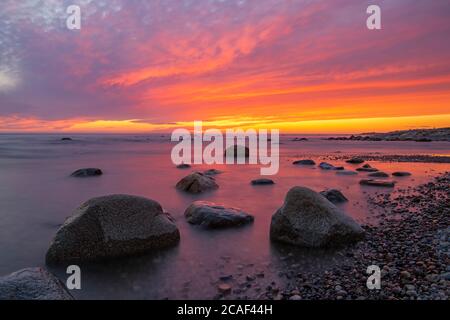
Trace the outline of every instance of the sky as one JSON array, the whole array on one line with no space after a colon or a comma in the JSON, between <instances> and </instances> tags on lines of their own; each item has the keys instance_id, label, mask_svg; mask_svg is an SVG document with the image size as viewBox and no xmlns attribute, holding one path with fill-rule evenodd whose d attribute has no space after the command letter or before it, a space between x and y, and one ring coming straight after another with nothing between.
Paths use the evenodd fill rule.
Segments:
<instances>
[{"instance_id":1,"label":"sky","mask_svg":"<svg viewBox=\"0 0 450 320\"><path fill-rule=\"evenodd\" d=\"M166 132L178 127L191 128L193 121L203 121L205 127L226 128L272 128L287 132L310 133L354 133L419 128L450 127L450 2L446 0L421 1L407 0L129 0L0 0L0 132ZM366 27L367 7L372 4L380 5L382 12L382 30L370 30ZM80 5L82 19L81 30L69 30L66 26L66 8L73 4Z\"/></svg>"}]
</instances>

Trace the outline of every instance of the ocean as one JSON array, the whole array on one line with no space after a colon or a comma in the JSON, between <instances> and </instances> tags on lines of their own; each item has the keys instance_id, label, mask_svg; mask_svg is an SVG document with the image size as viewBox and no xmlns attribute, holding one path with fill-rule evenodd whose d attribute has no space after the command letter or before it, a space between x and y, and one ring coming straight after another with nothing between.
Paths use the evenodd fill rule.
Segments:
<instances>
[{"instance_id":1,"label":"ocean","mask_svg":"<svg viewBox=\"0 0 450 320\"><path fill-rule=\"evenodd\" d=\"M181 234L180 244L174 248L141 256L100 263L82 264L82 290L71 292L78 299L212 299L217 292L217 284L221 276L232 275L237 284L248 275L261 273L260 286L287 281L279 277L288 264L296 264L305 270L324 270L329 266L346 260L337 251L309 250L271 243L269 233L271 217L282 204L287 191L294 186L304 186L320 191L330 187L341 190L350 202L338 206L360 223L377 223L375 209L368 206L367 197L379 193L394 192L398 189L411 187L429 181L433 177L450 169L450 164L370 161L371 165L385 172L406 171L413 173L411 177L395 178L397 184L394 189L380 189L358 185L365 172L355 176L339 176L333 171L291 165L295 159L314 159L317 163L324 161L353 170L358 166L345 163L342 156L363 155L450 155L450 142L434 142L430 143L402 142L329 141L320 136L282 135L280 139L280 169L277 175L269 177L276 182L270 186L251 186L250 181L260 177L260 165L198 165L188 169L177 169L169 157L173 144L168 134L132 135L71 135L72 141L60 141L65 135L23 135L1 134L0 140L0 276L23 268L45 265L45 254L56 231L73 210L90 198L111 194L127 194L143 196L157 201L175 218ZM183 215L185 209L195 200L205 200L240 208L256 217L253 224L242 228L223 230L206 230L187 224ZM203 171L212 168L219 169L224 173L216 176L219 190L197 195L185 194L175 189L176 182L193 171ZM105 172L102 176L89 178L70 178L72 171L86 167L99 167ZM63 268L50 268L63 279L67 276ZM257 297L258 288L251 288L248 295ZM295 137L307 137L309 141L291 141Z\"/></svg>"}]
</instances>

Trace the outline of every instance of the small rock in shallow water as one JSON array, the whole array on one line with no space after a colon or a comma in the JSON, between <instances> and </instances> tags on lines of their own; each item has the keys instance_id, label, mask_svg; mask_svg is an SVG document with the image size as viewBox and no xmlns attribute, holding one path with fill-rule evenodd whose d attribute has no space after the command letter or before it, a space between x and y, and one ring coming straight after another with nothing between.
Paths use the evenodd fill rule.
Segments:
<instances>
[{"instance_id":1,"label":"small rock in shallow water","mask_svg":"<svg viewBox=\"0 0 450 320\"><path fill-rule=\"evenodd\" d=\"M191 168L191 165L187 164L183 164L185 163L177 165L177 168L180 169L186 169Z\"/></svg>"},{"instance_id":2,"label":"small rock in shallow water","mask_svg":"<svg viewBox=\"0 0 450 320\"><path fill-rule=\"evenodd\" d=\"M390 176L388 174L384 172L378 171L379 172L374 172L369 174L368 176L370 177L381 178L386 178Z\"/></svg>"},{"instance_id":3,"label":"small rock in shallow water","mask_svg":"<svg viewBox=\"0 0 450 320\"><path fill-rule=\"evenodd\" d=\"M383 187L388 187L390 188L395 187L395 182L393 181L384 181L372 179L364 179L360 181L361 186L362 185L368 186Z\"/></svg>"},{"instance_id":4,"label":"small rock in shallow water","mask_svg":"<svg viewBox=\"0 0 450 320\"><path fill-rule=\"evenodd\" d=\"M231 207L227 207L213 203L204 201L196 201L187 208L184 214L188 222L195 225L199 225L203 227L212 229L221 228L225 228L239 226L253 222L254 217L244 212L240 209Z\"/></svg>"},{"instance_id":5,"label":"small rock in shallow water","mask_svg":"<svg viewBox=\"0 0 450 320\"><path fill-rule=\"evenodd\" d=\"M392 173L392 176L398 177L402 177L411 176L411 173L407 172L396 172Z\"/></svg>"},{"instance_id":6,"label":"small rock in shallow water","mask_svg":"<svg viewBox=\"0 0 450 320\"><path fill-rule=\"evenodd\" d=\"M251 181L251 184L254 185L273 185L274 183L274 181L270 179L258 179Z\"/></svg>"},{"instance_id":7,"label":"small rock in shallow water","mask_svg":"<svg viewBox=\"0 0 450 320\"><path fill-rule=\"evenodd\" d=\"M349 170L340 170L342 171L337 171L336 174L339 175L347 176L358 175L358 172Z\"/></svg>"},{"instance_id":8,"label":"small rock in shallow water","mask_svg":"<svg viewBox=\"0 0 450 320\"><path fill-rule=\"evenodd\" d=\"M354 164L360 164L366 162L363 159L355 157L355 158L350 159L346 161L347 163Z\"/></svg>"},{"instance_id":9,"label":"small rock in shallow water","mask_svg":"<svg viewBox=\"0 0 450 320\"><path fill-rule=\"evenodd\" d=\"M342 192L336 189L328 189L321 192L319 193L322 195L326 198L333 203L340 203L348 201L348 200L342 193Z\"/></svg>"},{"instance_id":10,"label":"small rock in shallow water","mask_svg":"<svg viewBox=\"0 0 450 320\"><path fill-rule=\"evenodd\" d=\"M298 160L293 162L294 165L314 165L316 164L315 161L309 159L306 159L302 160Z\"/></svg>"},{"instance_id":11,"label":"small rock in shallow water","mask_svg":"<svg viewBox=\"0 0 450 320\"><path fill-rule=\"evenodd\" d=\"M103 174L102 170L97 168L83 168L85 169L81 169L77 170L70 175L73 177L88 177L99 176Z\"/></svg>"},{"instance_id":12,"label":"small rock in shallow water","mask_svg":"<svg viewBox=\"0 0 450 320\"><path fill-rule=\"evenodd\" d=\"M216 182L214 178L210 176L199 172L195 172L185 177L178 182L176 186L177 189L190 193L194 193L194 194L216 189L219 187Z\"/></svg>"},{"instance_id":13,"label":"small rock in shallow water","mask_svg":"<svg viewBox=\"0 0 450 320\"><path fill-rule=\"evenodd\" d=\"M205 176L206 175L213 176L213 175L217 175L223 173L222 171L215 169L210 169L206 171L204 171Z\"/></svg>"},{"instance_id":14,"label":"small rock in shallow water","mask_svg":"<svg viewBox=\"0 0 450 320\"><path fill-rule=\"evenodd\" d=\"M336 170L336 167L331 164L330 164L326 162L323 162L319 164L319 167L324 170Z\"/></svg>"},{"instance_id":15,"label":"small rock in shallow water","mask_svg":"<svg viewBox=\"0 0 450 320\"><path fill-rule=\"evenodd\" d=\"M355 169L358 171L361 172L378 172L379 170L368 165L365 166L360 168Z\"/></svg>"}]
</instances>

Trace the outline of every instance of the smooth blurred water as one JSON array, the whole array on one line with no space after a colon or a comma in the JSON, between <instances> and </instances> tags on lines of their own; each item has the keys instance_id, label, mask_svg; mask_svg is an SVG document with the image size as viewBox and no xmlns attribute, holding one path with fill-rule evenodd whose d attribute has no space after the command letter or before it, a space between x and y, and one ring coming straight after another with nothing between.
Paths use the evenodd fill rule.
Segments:
<instances>
[{"instance_id":1,"label":"smooth blurred water","mask_svg":"<svg viewBox=\"0 0 450 320\"><path fill-rule=\"evenodd\" d=\"M292 161L303 158L310 158L319 162L321 156L355 154L450 154L450 143L327 141L318 136L310 137L308 142L292 142L292 136L282 136L280 147L280 171L273 179L276 184L272 186L252 186L249 181L259 177L259 166L250 165L208 166L200 165L187 170L176 169L170 158L171 144L169 135L72 135L74 141L61 141L61 135L0 135L0 276L29 266L43 266L46 250L59 225L82 203L92 197L120 193L138 195L154 199L176 218L181 234L179 247L138 257L97 264L82 265L84 289L73 293L78 298L117 299L212 298L216 292L216 284L221 274L234 274L236 283L249 274L264 270L266 277L260 282L283 281L276 276L288 264L298 264L305 269L320 269L339 262L341 258L333 252L306 250L271 244L269 237L270 220L273 213L282 205L285 194L292 187L298 185L306 186L318 191L328 188L338 188L351 200L341 208L362 223L375 222L366 202L367 196L376 192L392 192L369 187L361 187L358 181L367 174L361 173L357 176L337 176L335 172L292 165ZM218 231L206 231L187 224L183 216L184 211L194 200L206 200L241 208L255 216L255 224L242 228ZM396 163L370 162L374 166L386 172L402 170L412 172L413 177L397 178L399 188L423 183L439 173L450 170L450 164ZM175 184L191 171L211 169L223 170L223 174L216 176L220 188L216 191L194 196L176 191ZM80 179L70 178L70 173L82 167L99 167L105 172L102 177ZM336 165L343 165L349 169L358 167L339 161L328 161ZM64 270L58 268L55 273L64 278Z\"/></svg>"}]
</instances>

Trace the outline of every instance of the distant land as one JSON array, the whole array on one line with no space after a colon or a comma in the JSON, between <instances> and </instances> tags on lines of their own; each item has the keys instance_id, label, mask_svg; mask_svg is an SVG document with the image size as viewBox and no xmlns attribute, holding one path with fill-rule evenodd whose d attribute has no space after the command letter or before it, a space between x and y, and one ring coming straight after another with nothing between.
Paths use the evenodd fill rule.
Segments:
<instances>
[{"instance_id":1,"label":"distant land","mask_svg":"<svg viewBox=\"0 0 450 320\"><path fill-rule=\"evenodd\" d=\"M427 129L418 129L395 131L384 133L364 133L359 135L355 135L340 137L330 137L325 140L352 140L361 141L359 140L368 141L412 141L421 142L444 141L450 141L450 126L445 128Z\"/></svg>"}]
</instances>

